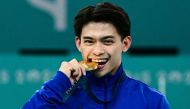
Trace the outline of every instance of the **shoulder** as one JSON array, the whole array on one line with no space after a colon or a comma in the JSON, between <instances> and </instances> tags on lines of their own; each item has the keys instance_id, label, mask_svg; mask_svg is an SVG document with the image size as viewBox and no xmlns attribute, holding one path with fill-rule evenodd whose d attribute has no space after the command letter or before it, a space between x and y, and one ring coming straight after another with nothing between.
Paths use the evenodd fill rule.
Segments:
<instances>
[{"instance_id":1,"label":"shoulder","mask_svg":"<svg viewBox=\"0 0 190 109\"><path fill-rule=\"evenodd\" d=\"M127 77L124 82L125 87L131 90L141 90L143 94L144 93L148 93L146 94L150 93L151 94L162 95L159 91L154 88L153 88L146 84L141 81L128 77Z\"/></svg>"},{"instance_id":2,"label":"shoulder","mask_svg":"<svg viewBox=\"0 0 190 109\"><path fill-rule=\"evenodd\" d=\"M147 105L149 107L153 108L164 107L164 109L169 109L169 105L167 100L165 96L166 95L164 95L160 92L154 88L153 88L146 84L138 80L137 80L127 77L125 81L124 82L125 91L126 89L128 93L129 93L136 96L137 97L141 97Z\"/></svg>"}]
</instances>

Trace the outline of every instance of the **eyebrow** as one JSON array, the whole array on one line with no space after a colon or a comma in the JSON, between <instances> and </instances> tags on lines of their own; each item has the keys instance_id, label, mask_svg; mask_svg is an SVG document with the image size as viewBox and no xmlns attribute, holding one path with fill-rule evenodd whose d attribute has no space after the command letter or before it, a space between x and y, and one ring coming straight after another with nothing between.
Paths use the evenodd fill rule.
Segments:
<instances>
[{"instance_id":1,"label":"eyebrow","mask_svg":"<svg viewBox=\"0 0 190 109\"><path fill-rule=\"evenodd\" d=\"M105 36L100 39L104 40L109 38L114 39L114 36L110 35L106 36Z\"/></svg>"},{"instance_id":2,"label":"eyebrow","mask_svg":"<svg viewBox=\"0 0 190 109\"><path fill-rule=\"evenodd\" d=\"M100 39L103 40L108 39L109 38L114 39L114 36L110 35L106 36L104 36ZM93 37L88 36L84 36L83 39L91 39L92 41Z\"/></svg>"},{"instance_id":3,"label":"eyebrow","mask_svg":"<svg viewBox=\"0 0 190 109\"><path fill-rule=\"evenodd\" d=\"M94 39L92 37L88 36L84 36L83 39Z\"/></svg>"}]
</instances>

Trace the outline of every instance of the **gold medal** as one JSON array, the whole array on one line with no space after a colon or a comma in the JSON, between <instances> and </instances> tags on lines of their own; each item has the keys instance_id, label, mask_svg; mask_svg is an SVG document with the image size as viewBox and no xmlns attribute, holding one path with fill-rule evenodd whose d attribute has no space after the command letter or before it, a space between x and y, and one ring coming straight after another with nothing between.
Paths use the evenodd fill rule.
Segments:
<instances>
[{"instance_id":1,"label":"gold medal","mask_svg":"<svg viewBox=\"0 0 190 109\"><path fill-rule=\"evenodd\" d=\"M96 70L98 67L98 63L95 62L83 61L78 62L84 67L86 71Z\"/></svg>"}]
</instances>

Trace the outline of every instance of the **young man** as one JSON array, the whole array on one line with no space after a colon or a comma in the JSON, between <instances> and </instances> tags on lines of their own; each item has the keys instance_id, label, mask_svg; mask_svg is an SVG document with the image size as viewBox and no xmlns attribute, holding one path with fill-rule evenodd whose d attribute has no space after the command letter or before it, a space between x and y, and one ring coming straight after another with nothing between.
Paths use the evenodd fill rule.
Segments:
<instances>
[{"instance_id":1,"label":"young man","mask_svg":"<svg viewBox=\"0 0 190 109\"><path fill-rule=\"evenodd\" d=\"M53 79L44 84L42 88L34 94L32 98L23 106L23 109L36 109L41 108L48 109L52 108L65 109L169 109L169 105L166 99L162 94L143 83L139 81L127 77L123 69L122 64L122 52L126 52L129 48L131 44L130 27L130 23L129 18L127 14L123 9L108 2L104 2L96 5L97 6L89 6L79 11L78 15L75 18L74 26L75 30L76 38L76 45L78 49L81 53L84 60L90 61L98 63L97 69L92 71L85 71L85 68L75 59L68 62L62 62L59 70Z\"/></svg>"}]
</instances>

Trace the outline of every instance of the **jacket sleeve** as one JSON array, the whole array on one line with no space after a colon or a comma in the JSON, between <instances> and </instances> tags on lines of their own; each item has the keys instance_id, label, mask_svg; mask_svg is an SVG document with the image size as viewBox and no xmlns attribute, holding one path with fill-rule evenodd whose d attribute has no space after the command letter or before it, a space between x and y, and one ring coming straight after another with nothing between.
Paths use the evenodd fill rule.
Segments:
<instances>
[{"instance_id":1,"label":"jacket sleeve","mask_svg":"<svg viewBox=\"0 0 190 109\"><path fill-rule=\"evenodd\" d=\"M26 102L22 108L23 109L50 109L58 107L63 103L64 95L65 92L71 87L71 83L68 77L62 73L63 72L58 71L54 78L49 81L45 83L44 84L41 89L36 91L36 92L31 98L28 102Z\"/></svg>"},{"instance_id":2,"label":"jacket sleeve","mask_svg":"<svg viewBox=\"0 0 190 109\"><path fill-rule=\"evenodd\" d=\"M162 96L161 98L157 109L170 109L170 106L168 101L165 96Z\"/></svg>"}]
</instances>

